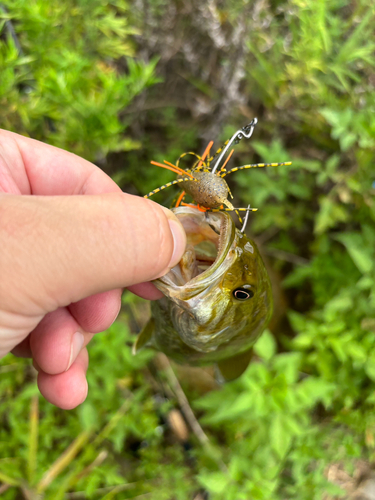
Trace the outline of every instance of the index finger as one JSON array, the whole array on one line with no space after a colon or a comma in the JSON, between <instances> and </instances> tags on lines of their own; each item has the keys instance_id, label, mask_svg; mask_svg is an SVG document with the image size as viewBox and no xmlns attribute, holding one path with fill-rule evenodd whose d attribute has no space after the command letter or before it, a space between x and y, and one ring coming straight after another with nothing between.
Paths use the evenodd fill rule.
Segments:
<instances>
[{"instance_id":1,"label":"index finger","mask_svg":"<svg viewBox=\"0 0 375 500\"><path fill-rule=\"evenodd\" d=\"M0 190L14 194L57 195L98 194L121 191L115 182L106 174L96 166L88 161L72 153L8 131L0 130L0 174L5 185L5 189L0 181Z\"/></svg>"}]
</instances>

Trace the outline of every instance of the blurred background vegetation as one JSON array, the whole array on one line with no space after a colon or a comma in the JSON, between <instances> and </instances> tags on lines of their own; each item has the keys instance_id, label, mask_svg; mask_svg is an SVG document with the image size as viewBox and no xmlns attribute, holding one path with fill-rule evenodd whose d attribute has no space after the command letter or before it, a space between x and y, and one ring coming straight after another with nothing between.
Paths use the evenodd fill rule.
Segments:
<instances>
[{"instance_id":1,"label":"blurred background vegetation","mask_svg":"<svg viewBox=\"0 0 375 500\"><path fill-rule=\"evenodd\" d=\"M6 500L79 499L231 500L270 499L326 500L344 498L369 499L375 454L375 166L375 68L374 4L365 0L185 0L0 0L0 126L75 152L96 163L116 180L125 191L141 195L173 179L173 174L150 166L150 159L175 161L182 151L202 152L210 138L220 143L255 116L260 120L252 139L238 145L232 166L261 161L293 161L293 166L240 172L229 179L237 206L255 205L260 210L251 216L249 233L259 245L273 283L275 313L269 329L256 344L256 359L240 379L220 388L215 385L211 371L170 366L165 357L145 351L132 358L131 343L149 314L148 303L126 293L120 318L105 334L97 335L90 346L89 393L87 401L74 411L61 411L39 397L31 362L7 356L0 363L0 496ZM155 199L168 205L176 192L170 191Z\"/></svg>"}]
</instances>

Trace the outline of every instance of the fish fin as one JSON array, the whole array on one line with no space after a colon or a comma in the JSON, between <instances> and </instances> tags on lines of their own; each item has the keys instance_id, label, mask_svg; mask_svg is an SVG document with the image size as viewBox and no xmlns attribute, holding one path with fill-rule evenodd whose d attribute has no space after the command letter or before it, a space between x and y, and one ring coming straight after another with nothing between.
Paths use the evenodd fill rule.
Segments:
<instances>
[{"instance_id":1,"label":"fish fin","mask_svg":"<svg viewBox=\"0 0 375 500\"><path fill-rule=\"evenodd\" d=\"M242 375L247 368L251 360L253 353L252 349L246 351L231 357L222 360L216 363L217 373L216 372L218 382L228 382L236 379Z\"/></svg>"},{"instance_id":2,"label":"fish fin","mask_svg":"<svg viewBox=\"0 0 375 500\"><path fill-rule=\"evenodd\" d=\"M150 343L154 331L154 327L155 323L153 318L150 318L150 319L143 328L138 335L133 345L132 352L133 355L137 354L139 350L140 350L148 344Z\"/></svg>"}]
</instances>

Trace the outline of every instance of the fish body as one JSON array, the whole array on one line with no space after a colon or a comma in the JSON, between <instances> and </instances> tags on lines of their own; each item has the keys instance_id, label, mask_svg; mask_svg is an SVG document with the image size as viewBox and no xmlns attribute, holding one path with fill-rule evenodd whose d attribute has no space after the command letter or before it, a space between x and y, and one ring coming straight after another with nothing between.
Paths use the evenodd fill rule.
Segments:
<instances>
[{"instance_id":1,"label":"fish body","mask_svg":"<svg viewBox=\"0 0 375 500\"><path fill-rule=\"evenodd\" d=\"M152 318L138 337L134 347L134 353L145 345L149 345L163 352L174 361L195 365L216 364L218 368L218 375L227 380L235 379L246 369L251 357L252 347L265 328L272 314L272 295L270 281L262 259L255 244L236 228L232 219L226 212L203 212L191 207L180 207L172 209L184 227L187 237L187 247L180 263L164 276L154 281L157 288L163 292L165 296L151 305Z\"/></svg>"}]
</instances>

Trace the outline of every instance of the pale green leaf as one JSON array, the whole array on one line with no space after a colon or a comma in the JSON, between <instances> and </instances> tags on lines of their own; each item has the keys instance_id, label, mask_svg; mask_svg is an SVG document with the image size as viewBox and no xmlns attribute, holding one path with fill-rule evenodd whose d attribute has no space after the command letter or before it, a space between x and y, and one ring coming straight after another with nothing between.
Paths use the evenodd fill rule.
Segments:
<instances>
[{"instance_id":1,"label":"pale green leaf","mask_svg":"<svg viewBox=\"0 0 375 500\"><path fill-rule=\"evenodd\" d=\"M344 233L338 234L334 236L336 240L342 243L346 248L350 256L355 264L359 270L362 274L369 273L373 269L373 265L374 249L366 245L363 239L359 233L355 233Z\"/></svg>"},{"instance_id":2,"label":"pale green leaf","mask_svg":"<svg viewBox=\"0 0 375 500\"><path fill-rule=\"evenodd\" d=\"M293 434L290 429L285 423L283 416L279 414L274 416L271 423L270 430L270 435L271 447L276 453L279 459L283 459L287 453L291 443L293 436Z\"/></svg>"},{"instance_id":3,"label":"pale green leaf","mask_svg":"<svg viewBox=\"0 0 375 500\"><path fill-rule=\"evenodd\" d=\"M257 355L262 358L266 360L270 360L274 355L276 351L276 343L274 338L270 331L266 330L258 340L254 346L254 350Z\"/></svg>"}]
</instances>

